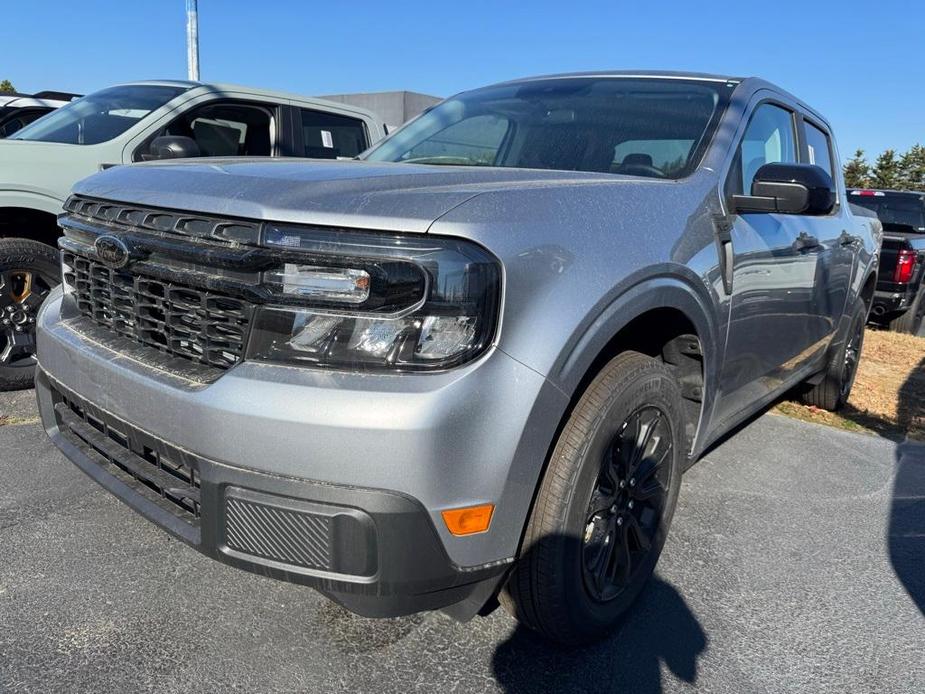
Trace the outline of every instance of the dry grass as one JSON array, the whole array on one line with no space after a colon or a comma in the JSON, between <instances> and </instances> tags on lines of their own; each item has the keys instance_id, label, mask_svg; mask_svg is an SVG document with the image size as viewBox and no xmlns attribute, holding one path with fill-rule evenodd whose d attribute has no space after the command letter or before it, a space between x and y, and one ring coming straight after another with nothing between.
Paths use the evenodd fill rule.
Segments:
<instances>
[{"instance_id":1,"label":"dry grass","mask_svg":"<svg viewBox=\"0 0 925 694\"><path fill-rule=\"evenodd\" d=\"M868 329L866 336L856 381L847 407L837 414L831 413L790 400L779 403L776 408L778 412L801 419L855 431L874 433L890 438L901 440L907 437L925 441L925 338Z\"/></svg>"}]
</instances>

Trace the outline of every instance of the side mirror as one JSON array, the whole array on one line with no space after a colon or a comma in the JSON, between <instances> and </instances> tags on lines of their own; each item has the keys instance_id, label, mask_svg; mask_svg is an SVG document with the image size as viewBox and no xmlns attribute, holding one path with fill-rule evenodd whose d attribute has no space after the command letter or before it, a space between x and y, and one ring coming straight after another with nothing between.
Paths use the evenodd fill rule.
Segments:
<instances>
[{"instance_id":1,"label":"side mirror","mask_svg":"<svg viewBox=\"0 0 925 694\"><path fill-rule=\"evenodd\" d=\"M199 157L201 154L199 146L192 138L183 136L160 136L153 140L149 148L149 153L148 160L156 160Z\"/></svg>"},{"instance_id":2,"label":"side mirror","mask_svg":"<svg viewBox=\"0 0 925 694\"><path fill-rule=\"evenodd\" d=\"M732 206L734 212L770 212L819 216L829 214L834 207L836 199L832 177L823 169L815 165L803 164L769 163L760 167L753 178L751 195L733 195Z\"/></svg>"}]
</instances>

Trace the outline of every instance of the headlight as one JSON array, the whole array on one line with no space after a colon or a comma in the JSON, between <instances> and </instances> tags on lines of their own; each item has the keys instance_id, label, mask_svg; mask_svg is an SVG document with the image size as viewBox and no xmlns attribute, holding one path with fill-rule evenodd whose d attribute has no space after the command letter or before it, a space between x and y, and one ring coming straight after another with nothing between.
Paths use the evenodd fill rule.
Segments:
<instances>
[{"instance_id":1,"label":"headlight","mask_svg":"<svg viewBox=\"0 0 925 694\"><path fill-rule=\"evenodd\" d=\"M501 274L499 262L482 248L470 242L454 239L268 226L265 233L265 244L285 250L283 264L263 273L264 287L274 295L273 304L257 308L246 359L351 369L432 370L447 368L474 359L490 345L495 333L500 306Z\"/></svg>"}]
</instances>

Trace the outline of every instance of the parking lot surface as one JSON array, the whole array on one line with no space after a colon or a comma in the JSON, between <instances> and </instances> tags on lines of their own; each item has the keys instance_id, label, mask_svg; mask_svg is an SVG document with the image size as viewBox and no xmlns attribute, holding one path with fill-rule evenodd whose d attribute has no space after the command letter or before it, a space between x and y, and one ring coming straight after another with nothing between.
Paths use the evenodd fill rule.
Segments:
<instances>
[{"instance_id":1,"label":"parking lot surface","mask_svg":"<svg viewBox=\"0 0 925 694\"><path fill-rule=\"evenodd\" d=\"M686 475L672 531L657 573L618 635L582 652L553 650L516 625L503 611L462 625L435 613L379 622L354 617L308 589L259 577L211 562L146 522L103 491L57 453L30 417L28 398L0 399L0 416L17 410L0 436L0 692L248 691L367 692L735 692L924 692L925 684L925 453L921 448L765 415L709 453Z\"/></svg>"}]
</instances>

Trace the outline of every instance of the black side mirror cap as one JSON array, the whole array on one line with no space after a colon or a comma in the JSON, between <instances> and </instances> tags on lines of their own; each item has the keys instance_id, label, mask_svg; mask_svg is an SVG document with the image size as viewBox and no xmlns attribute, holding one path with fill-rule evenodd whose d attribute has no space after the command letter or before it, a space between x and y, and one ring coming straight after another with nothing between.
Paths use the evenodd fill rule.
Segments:
<instances>
[{"instance_id":1,"label":"black side mirror cap","mask_svg":"<svg viewBox=\"0 0 925 694\"><path fill-rule=\"evenodd\" d=\"M760 167L753 178L751 195L734 195L732 201L733 212L768 212L817 216L828 215L835 206L836 198L834 182L829 174L822 168L811 164L768 163Z\"/></svg>"},{"instance_id":2,"label":"black side mirror cap","mask_svg":"<svg viewBox=\"0 0 925 694\"><path fill-rule=\"evenodd\" d=\"M196 141L189 137L181 136L161 136L154 139L150 144L148 160L156 160L199 157L201 153L200 149Z\"/></svg>"}]
</instances>

